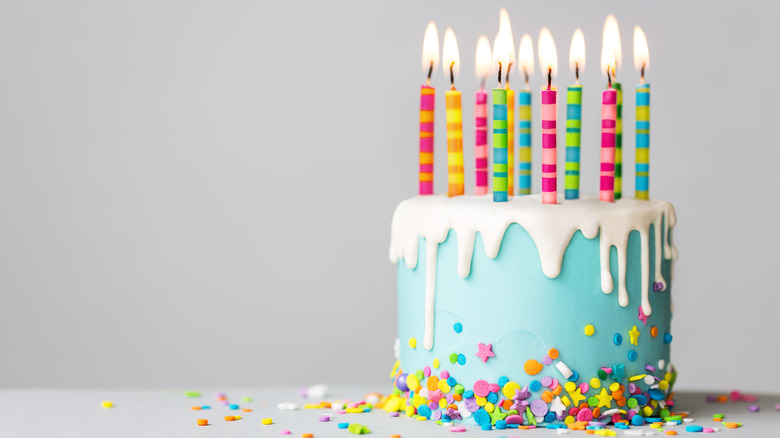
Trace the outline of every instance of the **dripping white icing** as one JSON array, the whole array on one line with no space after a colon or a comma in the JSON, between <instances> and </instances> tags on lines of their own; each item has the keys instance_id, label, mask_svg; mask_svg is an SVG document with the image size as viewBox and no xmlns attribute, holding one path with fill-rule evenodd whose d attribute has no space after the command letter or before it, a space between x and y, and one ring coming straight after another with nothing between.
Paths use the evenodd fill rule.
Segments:
<instances>
[{"instance_id":1,"label":"dripping white icing","mask_svg":"<svg viewBox=\"0 0 780 438\"><path fill-rule=\"evenodd\" d=\"M612 203L602 202L590 195L574 201L559 199L559 205L542 204L540 195L515 197L504 203L494 203L490 196L462 196L450 198L445 196L430 195L411 198L399 203L393 216L390 249L390 262L397 263L402 259L411 270L417 266L419 238L424 238L426 242L425 319L424 347L430 351L433 346L433 328L438 246L446 239L449 231L453 230L457 238L457 271L460 277L467 278L470 272L476 234L480 231L487 257L493 259L497 256L507 227L515 222L527 231L538 249L543 273L549 278L555 278L560 274L563 256L574 233L579 229L588 240L600 236L601 290L609 295L614 289L609 260L612 245L617 249L618 286L618 302L623 308L629 305L626 284L626 257L629 234L635 230L640 234L641 256L641 305L644 313L649 316L652 311L649 302L649 227L654 224L655 267L655 281L666 285L660 270L661 258L676 260L677 254L670 238L670 228L676 224L676 214L671 204L657 200L622 199ZM660 230L662 223L664 228L663 239Z\"/></svg>"}]
</instances>

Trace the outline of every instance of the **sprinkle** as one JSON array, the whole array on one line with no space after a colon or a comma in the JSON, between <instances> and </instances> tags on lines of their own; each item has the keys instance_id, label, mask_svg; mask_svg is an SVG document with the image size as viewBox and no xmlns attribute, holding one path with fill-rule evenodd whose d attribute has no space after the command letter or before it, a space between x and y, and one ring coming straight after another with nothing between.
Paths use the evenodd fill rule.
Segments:
<instances>
[{"instance_id":1,"label":"sprinkle","mask_svg":"<svg viewBox=\"0 0 780 438\"><path fill-rule=\"evenodd\" d=\"M595 329L593 325L589 324L585 326L584 331L585 335L588 336L593 336L594 332L595 334Z\"/></svg>"},{"instance_id":2,"label":"sprinkle","mask_svg":"<svg viewBox=\"0 0 780 438\"><path fill-rule=\"evenodd\" d=\"M205 426L209 424L207 419L197 419L197 425L200 426Z\"/></svg>"},{"instance_id":3,"label":"sprinkle","mask_svg":"<svg viewBox=\"0 0 780 438\"><path fill-rule=\"evenodd\" d=\"M311 433L304 433L300 436L302 436L302 438L313 438L313 434Z\"/></svg>"},{"instance_id":4,"label":"sprinkle","mask_svg":"<svg viewBox=\"0 0 780 438\"><path fill-rule=\"evenodd\" d=\"M457 360L458 364L461 365L465 365L466 361L466 357L462 354L459 354Z\"/></svg>"},{"instance_id":5,"label":"sprinkle","mask_svg":"<svg viewBox=\"0 0 780 438\"><path fill-rule=\"evenodd\" d=\"M349 425L349 423L345 422L341 422L343 423L338 423L338 428L341 429L347 429Z\"/></svg>"},{"instance_id":6,"label":"sprinkle","mask_svg":"<svg viewBox=\"0 0 780 438\"><path fill-rule=\"evenodd\" d=\"M184 394L185 397L192 398L196 398L201 396L201 393L196 391L185 391Z\"/></svg>"},{"instance_id":7,"label":"sprinkle","mask_svg":"<svg viewBox=\"0 0 780 438\"><path fill-rule=\"evenodd\" d=\"M554 365L563 376L564 378L569 379L573 374L572 370L562 361L559 361Z\"/></svg>"},{"instance_id":8,"label":"sprinkle","mask_svg":"<svg viewBox=\"0 0 780 438\"><path fill-rule=\"evenodd\" d=\"M286 411L291 411L296 410L298 409L298 405L294 403L286 402L282 402L284 403L280 403L276 406L281 410Z\"/></svg>"},{"instance_id":9,"label":"sprinkle","mask_svg":"<svg viewBox=\"0 0 780 438\"><path fill-rule=\"evenodd\" d=\"M641 333L638 330L636 325L634 325L632 329L629 332L630 343L633 345L638 345L638 339Z\"/></svg>"},{"instance_id":10,"label":"sprinkle","mask_svg":"<svg viewBox=\"0 0 780 438\"><path fill-rule=\"evenodd\" d=\"M457 363L458 359L458 355L457 353L453 353L449 355L449 361L453 364Z\"/></svg>"},{"instance_id":11,"label":"sprinkle","mask_svg":"<svg viewBox=\"0 0 780 438\"><path fill-rule=\"evenodd\" d=\"M226 416L225 415L224 420L230 422L235 420L235 417L233 416Z\"/></svg>"},{"instance_id":12,"label":"sprinkle","mask_svg":"<svg viewBox=\"0 0 780 438\"><path fill-rule=\"evenodd\" d=\"M260 420L263 425L269 425L273 423L273 422L272 418L264 418Z\"/></svg>"},{"instance_id":13,"label":"sprinkle","mask_svg":"<svg viewBox=\"0 0 780 438\"><path fill-rule=\"evenodd\" d=\"M467 429L463 426L454 426L449 428L450 432L465 432L466 430Z\"/></svg>"},{"instance_id":14,"label":"sprinkle","mask_svg":"<svg viewBox=\"0 0 780 438\"><path fill-rule=\"evenodd\" d=\"M669 344L671 343L673 339L672 335L667 332L668 333L664 333L663 337L663 341L665 344Z\"/></svg>"},{"instance_id":15,"label":"sprinkle","mask_svg":"<svg viewBox=\"0 0 780 438\"><path fill-rule=\"evenodd\" d=\"M237 404L230 404L229 407L229 409L233 410L237 410L239 409L239 405Z\"/></svg>"},{"instance_id":16,"label":"sprinkle","mask_svg":"<svg viewBox=\"0 0 780 438\"><path fill-rule=\"evenodd\" d=\"M703 427L702 426L694 425L688 425L690 426L686 426L685 430L688 432L701 432L703 431Z\"/></svg>"},{"instance_id":17,"label":"sprinkle","mask_svg":"<svg viewBox=\"0 0 780 438\"><path fill-rule=\"evenodd\" d=\"M417 344L416 338L412 337L408 339L408 346L409 344L410 348L415 349Z\"/></svg>"},{"instance_id":18,"label":"sprinkle","mask_svg":"<svg viewBox=\"0 0 780 438\"><path fill-rule=\"evenodd\" d=\"M496 356L492 351L492 344L484 344L480 342L478 345L478 353L475 355L481 359L482 359L483 363L487 362L488 358Z\"/></svg>"},{"instance_id":19,"label":"sprinkle","mask_svg":"<svg viewBox=\"0 0 780 438\"><path fill-rule=\"evenodd\" d=\"M291 431L289 430L283 429L285 430L280 430L280 434L283 435L291 435Z\"/></svg>"},{"instance_id":20,"label":"sprinkle","mask_svg":"<svg viewBox=\"0 0 780 438\"><path fill-rule=\"evenodd\" d=\"M456 333L461 333L463 329L462 323L458 322L454 324L453 328Z\"/></svg>"},{"instance_id":21,"label":"sprinkle","mask_svg":"<svg viewBox=\"0 0 780 438\"><path fill-rule=\"evenodd\" d=\"M363 425L357 423L353 423L348 426L349 433L350 432L354 434L366 434L370 433L370 432L369 428Z\"/></svg>"},{"instance_id":22,"label":"sprinkle","mask_svg":"<svg viewBox=\"0 0 780 438\"><path fill-rule=\"evenodd\" d=\"M319 421L322 422L328 422L331 420L331 416L328 414L323 414L319 416Z\"/></svg>"},{"instance_id":23,"label":"sprinkle","mask_svg":"<svg viewBox=\"0 0 780 438\"><path fill-rule=\"evenodd\" d=\"M251 402L254 400L250 397L243 397L241 401L244 402Z\"/></svg>"},{"instance_id":24,"label":"sprinkle","mask_svg":"<svg viewBox=\"0 0 780 438\"><path fill-rule=\"evenodd\" d=\"M557 349L553 348L551 348L550 350L549 348L547 355L552 359L557 359L559 356L559 352Z\"/></svg>"},{"instance_id":25,"label":"sprinkle","mask_svg":"<svg viewBox=\"0 0 780 438\"><path fill-rule=\"evenodd\" d=\"M753 405L749 406L749 411L752 412L758 412L759 410L759 406L757 405Z\"/></svg>"},{"instance_id":26,"label":"sprinkle","mask_svg":"<svg viewBox=\"0 0 780 438\"><path fill-rule=\"evenodd\" d=\"M111 401L102 401L101 406L104 408L112 408L113 406L113 402Z\"/></svg>"},{"instance_id":27,"label":"sprinkle","mask_svg":"<svg viewBox=\"0 0 780 438\"><path fill-rule=\"evenodd\" d=\"M621 345L622 343L622 336L619 334L615 334L613 338L613 343L616 345Z\"/></svg>"},{"instance_id":28,"label":"sprinkle","mask_svg":"<svg viewBox=\"0 0 780 438\"><path fill-rule=\"evenodd\" d=\"M656 326L652 326L650 330L650 333L651 337L656 338L658 334L658 329Z\"/></svg>"}]
</instances>

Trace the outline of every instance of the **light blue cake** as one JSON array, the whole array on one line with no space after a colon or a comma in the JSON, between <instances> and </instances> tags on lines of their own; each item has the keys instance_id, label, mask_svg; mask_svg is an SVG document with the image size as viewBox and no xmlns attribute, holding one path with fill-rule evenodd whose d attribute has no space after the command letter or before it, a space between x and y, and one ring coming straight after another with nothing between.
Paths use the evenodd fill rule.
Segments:
<instances>
[{"instance_id":1,"label":"light blue cake","mask_svg":"<svg viewBox=\"0 0 780 438\"><path fill-rule=\"evenodd\" d=\"M639 420L666 412L674 404L670 396L675 374L669 363L672 263L677 254L671 242L671 229L677 221L673 207L664 201L625 199L610 204L594 198L561 201L558 205L543 205L538 195L513 198L507 203L493 203L489 196L419 196L401 202L393 217L390 259L397 264L399 357L394 372L396 395L404 399L405 413L444 421L464 419L493 427L565 420Z\"/></svg>"}]
</instances>

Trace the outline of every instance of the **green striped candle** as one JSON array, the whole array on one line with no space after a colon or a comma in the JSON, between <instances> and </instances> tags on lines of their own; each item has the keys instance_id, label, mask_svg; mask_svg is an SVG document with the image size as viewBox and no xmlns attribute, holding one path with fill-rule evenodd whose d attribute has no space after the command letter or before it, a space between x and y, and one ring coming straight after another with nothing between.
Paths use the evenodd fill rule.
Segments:
<instances>
[{"instance_id":1,"label":"green striped candle","mask_svg":"<svg viewBox=\"0 0 780 438\"><path fill-rule=\"evenodd\" d=\"M617 112L615 134L615 167L614 190L615 201L622 198L622 116L622 112L623 94L621 84L613 81L612 86L617 93L617 105L616 103Z\"/></svg>"},{"instance_id":2,"label":"green striped candle","mask_svg":"<svg viewBox=\"0 0 780 438\"><path fill-rule=\"evenodd\" d=\"M497 88L492 90L493 104L493 197L494 202L508 202L507 160L508 150L507 125L507 90L504 88Z\"/></svg>"},{"instance_id":3,"label":"green striped candle","mask_svg":"<svg viewBox=\"0 0 780 438\"><path fill-rule=\"evenodd\" d=\"M567 88L567 111L566 134L566 152L565 175L565 199L579 199L581 127L582 85L574 85Z\"/></svg>"}]
</instances>

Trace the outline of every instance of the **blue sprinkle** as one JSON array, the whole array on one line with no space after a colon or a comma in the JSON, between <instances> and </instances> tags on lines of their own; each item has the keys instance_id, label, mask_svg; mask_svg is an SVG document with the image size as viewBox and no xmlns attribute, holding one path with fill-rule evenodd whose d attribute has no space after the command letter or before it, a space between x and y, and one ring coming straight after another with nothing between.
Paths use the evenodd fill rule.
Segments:
<instances>
[{"instance_id":1,"label":"blue sprinkle","mask_svg":"<svg viewBox=\"0 0 780 438\"><path fill-rule=\"evenodd\" d=\"M631 420L631 423L636 426L640 426L644 424L645 422L644 418L640 415L634 415Z\"/></svg>"},{"instance_id":2,"label":"blue sprinkle","mask_svg":"<svg viewBox=\"0 0 780 438\"><path fill-rule=\"evenodd\" d=\"M648 402L646 397L644 395L638 394L636 395L634 395L633 398L637 400L638 404L638 406L645 406L647 403Z\"/></svg>"},{"instance_id":3,"label":"blue sprinkle","mask_svg":"<svg viewBox=\"0 0 780 438\"><path fill-rule=\"evenodd\" d=\"M544 420L545 422L550 423L551 423L556 420L556 416L554 412L549 412L545 415ZM549 424L548 427L549 429Z\"/></svg>"},{"instance_id":4,"label":"blue sprinkle","mask_svg":"<svg viewBox=\"0 0 780 438\"><path fill-rule=\"evenodd\" d=\"M446 381L447 383L450 387L454 387L457 383L457 380L453 377L448 377Z\"/></svg>"},{"instance_id":5,"label":"blue sprinkle","mask_svg":"<svg viewBox=\"0 0 780 438\"><path fill-rule=\"evenodd\" d=\"M615 424L615 427L619 429L629 429L629 426L624 423L620 422Z\"/></svg>"},{"instance_id":6,"label":"blue sprinkle","mask_svg":"<svg viewBox=\"0 0 780 438\"><path fill-rule=\"evenodd\" d=\"M474 392L470 390L469 391L465 391L462 395L464 399L468 399L474 397Z\"/></svg>"},{"instance_id":7,"label":"blue sprinkle","mask_svg":"<svg viewBox=\"0 0 780 438\"><path fill-rule=\"evenodd\" d=\"M487 422L489 423L481 424L481 430L483 430L487 431L492 430L492 428L491 423Z\"/></svg>"},{"instance_id":8,"label":"blue sprinkle","mask_svg":"<svg viewBox=\"0 0 780 438\"><path fill-rule=\"evenodd\" d=\"M343 429L347 429L349 425L349 423L345 422L341 423L338 423L338 428Z\"/></svg>"},{"instance_id":9,"label":"blue sprinkle","mask_svg":"<svg viewBox=\"0 0 780 438\"><path fill-rule=\"evenodd\" d=\"M505 420L497 420L495 424L495 428L497 429L501 429L502 430L507 428L507 424Z\"/></svg>"},{"instance_id":10,"label":"blue sprinkle","mask_svg":"<svg viewBox=\"0 0 780 438\"><path fill-rule=\"evenodd\" d=\"M458 364L463 365L465 365L466 361L466 357L462 354L459 354L458 357Z\"/></svg>"},{"instance_id":11,"label":"blue sprinkle","mask_svg":"<svg viewBox=\"0 0 780 438\"><path fill-rule=\"evenodd\" d=\"M637 359L638 355L636 351L634 350L630 350L628 353L628 360L630 361L634 361Z\"/></svg>"},{"instance_id":12,"label":"blue sprinkle","mask_svg":"<svg viewBox=\"0 0 780 438\"><path fill-rule=\"evenodd\" d=\"M665 333L663 337L663 341L665 344L669 344L671 343L673 338L672 335L667 332L668 333Z\"/></svg>"},{"instance_id":13,"label":"blue sprinkle","mask_svg":"<svg viewBox=\"0 0 780 438\"><path fill-rule=\"evenodd\" d=\"M518 429L519 427L519 425L517 424L507 424L507 429Z\"/></svg>"},{"instance_id":14,"label":"blue sprinkle","mask_svg":"<svg viewBox=\"0 0 780 438\"><path fill-rule=\"evenodd\" d=\"M623 340L622 335L618 334L615 334L613 338L613 341L615 345L621 345Z\"/></svg>"},{"instance_id":15,"label":"blue sprinkle","mask_svg":"<svg viewBox=\"0 0 780 438\"><path fill-rule=\"evenodd\" d=\"M444 414L443 414L441 419L443 423L444 422L448 422L451 421L451 417L448 416L450 415Z\"/></svg>"},{"instance_id":16,"label":"blue sprinkle","mask_svg":"<svg viewBox=\"0 0 780 438\"><path fill-rule=\"evenodd\" d=\"M487 397L487 401L493 404L497 403L498 399L498 394L494 392L490 392Z\"/></svg>"},{"instance_id":17,"label":"blue sprinkle","mask_svg":"<svg viewBox=\"0 0 780 438\"><path fill-rule=\"evenodd\" d=\"M540 390L541 388L541 382L537 380L532 380L529 384L529 389L532 391L536 392Z\"/></svg>"},{"instance_id":18,"label":"blue sprinkle","mask_svg":"<svg viewBox=\"0 0 780 438\"><path fill-rule=\"evenodd\" d=\"M663 421L662 418L658 417L645 417L645 421L648 423L662 422Z\"/></svg>"},{"instance_id":19,"label":"blue sprinkle","mask_svg":"<svg viewBox=\"0 0 780 438\"><path fill-rule=\"evenodd\" d=\"M492 420L488 412L481 408L475 412L473 416L474 421L478 424L481 425L487 424L490 425Z\"/></svg>"},{"instance_id":20,"label":"blue sprinkle","mask_svg":"<svg viewBox=\"0 0 780 438\"><path fill-rule=\"evenodd\" d=\"M686 426L685 430L688 432L701 432L703 431L703 427L702 426L694 425L688 425L690 426Z\"/></svg>"},{"instance_id":21,"label":"blue sprinkle","mask_svg":"<svg viewBox=\"0 0 780 438\"><path fill-rule=\"evenodd\" d=\"M572 371L572 375L567 379L570 381L575 382L578 380L579 376L577 372L573 370Z\"/></svg>"},{"instance_id":22,"label":"blue sprinkle","mask_svg":"<svg viewBox=\"0 0 780 438\"><path fill-rule=\"evenodd\" d=\"M462 324L458 322L459 323L455 323L453 327L455 332L457 333L461 333L463 329L463 328Z\"/></svg>"},{"instance_id":23,"label":"blue sprinkle","mask_svg":"<svg viewBox=\"0 0 780 438\"><path fill-rule=\"evenodd\" d=\"M211 407L209 406L205 405L200 408L202 409L211 409Z\"/></svg>"},{"instance_id":24,"label":"blue sprinkle","mask_svg":"<svg viewBox=\"0 0 780 438\"><path fill-rule=\"evenodd\" d=\"M231 410L235 410L239 409L239 405L237 404L230 404L229 407Z\"/></svg>"},{"instance_id":25,"label":"blue sprinkle","mask_svg":"<svg viewBox=\"0 0 780 438\"><path fill-rule=\"evenodd\" d=\"M502 387L506 385L508 382L509 381L507 377L503 376L500 376L498 380L498 385Z\"/></svg>"},{"instance_id":26,"label":"blue sprinkle","mask_svg":"<svg viewBox=\"0 0 780 438\"><path fill-rule=\"evenodd\" d=\"M658 389L653 388L648 391L648 393L653 400L663 400L664 396L663 392Z\"/></svg>"},{"instance_id":27,"label":"blue sprinkle","mask_svg":"<svg viewBox=\"0 0 780 438\"><path fill-rule=\"evenodd\" d=\"M417 409L417 414L426 418L430 418L431 414L431 410L427 405L421 404Z\"/></svg>"}]
</instances>

